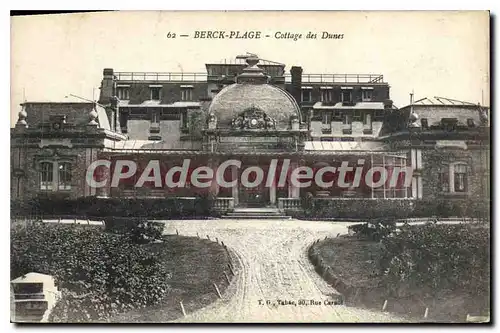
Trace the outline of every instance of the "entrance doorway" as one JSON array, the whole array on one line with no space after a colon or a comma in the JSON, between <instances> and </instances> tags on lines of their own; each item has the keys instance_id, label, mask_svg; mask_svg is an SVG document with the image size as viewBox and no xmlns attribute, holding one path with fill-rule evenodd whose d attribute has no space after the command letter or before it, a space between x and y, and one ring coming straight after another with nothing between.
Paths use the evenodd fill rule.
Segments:
<instances>
[{"instance_id":1,"label":"entrance doorway","mask_svg":"<svg viewBox=\"0 0 500 333\"><path fill-rule=\"evenodd\" d=\"M269 188L265 187L264 181L262 184L256 187L252 188L246 188L240 184L239 189L239 206L244 207L250 207L255 208L260 207L264 207L268 206L270 201L269 194Z\"/></svg>"}]
</instances>

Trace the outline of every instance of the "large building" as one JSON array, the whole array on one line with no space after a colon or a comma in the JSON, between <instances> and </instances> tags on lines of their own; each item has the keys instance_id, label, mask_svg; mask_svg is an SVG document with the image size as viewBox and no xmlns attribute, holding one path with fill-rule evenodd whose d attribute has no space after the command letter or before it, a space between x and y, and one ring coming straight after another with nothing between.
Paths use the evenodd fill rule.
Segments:
<instances>
[{"instance_id":1,"label":"large building","mask_svg":"<svg viewBox=\"0 0 500 333\"><path fill-rule=\"evenodd\" d=\"M113 166L119 160L133 160L143 170L152 159L160 161L162 172L183 164L186 159L190 160L189 173L199 166L207 166L214 169L231 159L241 161L241 167L231 166L224 170L224 181L240 180L246 169L257 166L264 170L264 179L272 171L272 180L251 187L242 186L240 181L229 187L211 185L208 191L215 197L217 208L226 209L242 206L272 206L284 209L300 209L301 198L306 196L338 206L352 203L353 207L362 207L364 202L412 202L420 200L487 200L489 196L489 109L476 104L443 98L422 99L398 110L391 101L389 85L380 74L306 74L300 66L292 66L288 75L283 64L261 59L251 53L229 61L206 64L206 73L170 73L116 72L110 68L104 69L99 100L95 103L23 103L17 123L11 132L12 199L25 200L40 196L76 198L88 196L141 198L166 197L191 197L199 194L200 188L188 182L183 188L174 188L149 182L136 187L140 172L122 180L115 188L109 180L104 187L90 187L86 177L89 166L97 160L110 160ZM290 171L307 165L316 172L326 166L340 169L342 161L361 168L364 176L372 167L384 168L389 174L397 167L409 167L412 171L409 183L400 176L392 187L385 183L375 188L362 182L359 186L319 186L317 181L302 187L290 181ZM98 167L93 177L100 180L110 179L113 168ZM323 182L339 180L333 173L325 173L320 177ZM352 183L356 176L355 171L347 171L343 181ZM255 171L244 175L252 182L258 175Z\"/></svg>"}]
</instances>

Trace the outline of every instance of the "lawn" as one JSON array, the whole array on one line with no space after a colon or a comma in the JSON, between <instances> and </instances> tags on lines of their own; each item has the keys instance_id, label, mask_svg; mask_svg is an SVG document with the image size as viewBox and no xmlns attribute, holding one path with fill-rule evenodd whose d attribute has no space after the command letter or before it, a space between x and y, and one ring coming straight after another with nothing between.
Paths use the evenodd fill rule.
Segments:
<instances>
[{"instance_id":1,"label":"lawn","mask_svg":"<svg viewBox=\"0 0 500 333\"><path fill-rule=\"evenodd\" d=\"M171 288L165 298L158 304L142 309L130 311L111 318L111 322L163 322L173 320L183 316L179 302L182 301L187 314L205 306L218 299L213 283L217 284L221 293L227 288L228 284L223 272L226 272L231 280L231 274L228 269L229 259L227 251L220 244L204 239L199 239L195 237L187 237L172 235L167 235L165 243L145 245L161 258L161 263L172 273L169 283Z\"/></svg>"}]
</instances>

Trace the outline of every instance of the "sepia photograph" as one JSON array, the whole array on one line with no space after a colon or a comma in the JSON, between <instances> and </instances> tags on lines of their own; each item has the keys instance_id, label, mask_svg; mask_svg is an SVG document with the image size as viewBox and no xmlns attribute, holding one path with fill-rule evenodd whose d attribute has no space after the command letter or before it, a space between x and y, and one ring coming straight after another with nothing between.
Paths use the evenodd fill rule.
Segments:
<instances>
[{"instance_id":1,"label":"sepia photograph","mask_svg":"<svg viewBox=\"0 0 500 333\"><path fill-rule=\"evenodd\" d=\"M491 198L490 13L486 11L118 11L11 16L10 195L10 323L391 323L408 324L431 323L491 324Z\"/></svg>"}]
</instances>

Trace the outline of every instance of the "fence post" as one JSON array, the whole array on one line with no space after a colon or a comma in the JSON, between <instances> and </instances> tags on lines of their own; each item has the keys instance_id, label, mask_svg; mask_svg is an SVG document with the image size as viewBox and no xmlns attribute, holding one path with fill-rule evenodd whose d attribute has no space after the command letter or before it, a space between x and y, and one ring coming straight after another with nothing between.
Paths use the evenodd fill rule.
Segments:
<instances>
[{"instance_id":1,"label":"fence post","mask_svg":"<svg viewBox=\"0 0 500 333\"><path fill-rule=\"evenodd\" d=\"M213 283L213 287L214 286L216 291L219 298L222 298L221 294L217 285L215 284L217 283Z\"/></svg>"},{"instance_id":2,"label":"fence post","mask_svg":"<svg viewBox=\"0 0 500 333\"><path fill-rule=\"evenodd\" d=\"M207 239L210 240L209 234L208 236L207 234Z\"/></svg>"},{"instance_id":3,"label":"fence post","mask_svg":"<svg viewBox=\"0 0 500 333\"><path fill-rule=\"evenodd\" d=\"M230 284L230 280L226 272L224 271L223 273L228 283L229 284Z\"/></svg>"},{"instance_id":4,"label":"fence post","mask_svg":"<svg viewBox=\"0 0 500 333\"><path fill-rule=\"evenodd\" d=\"M184 309L183 303L181 300L180 303L181 310L184 316L186 316L185 307Z\"/></svg>"},{"instance_id":5,"label":"fence post","mask_svg":"<svg viewBox=\"0 0 500 333\"><path fill-rule=\"evenodd\" d=\"M382 309L382 311L386 311L388 301L386 300L385 299Z\"/></svg>"}]
</instances>

